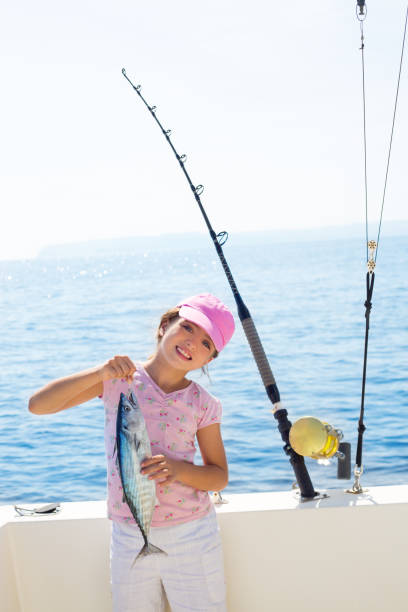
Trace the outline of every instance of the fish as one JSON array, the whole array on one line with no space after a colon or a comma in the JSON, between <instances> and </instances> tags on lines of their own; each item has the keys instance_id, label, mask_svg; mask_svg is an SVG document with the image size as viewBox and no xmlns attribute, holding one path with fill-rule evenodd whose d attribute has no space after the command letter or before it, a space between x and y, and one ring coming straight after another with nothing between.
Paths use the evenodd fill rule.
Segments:
<instances>
[{"instance_id":1,"label":"fish","mask_svg":"<svg viewBox=\"0 0 408 612\"><path fill-rule=\"evenodd\" d=\"M154 508L156 504L156 486L154 481L149 479L147 475L141 474L141 464L143 460L152 456L150 442L144 418L135 394L131 391L127 394L121 393L118 406L116 426L116 447L118 468L123 488L124 498L143 536L144 544L134 561L132 567L138 558L155 553L166 553L149 542L148 539Z\"/></svg>"}]
</instances>

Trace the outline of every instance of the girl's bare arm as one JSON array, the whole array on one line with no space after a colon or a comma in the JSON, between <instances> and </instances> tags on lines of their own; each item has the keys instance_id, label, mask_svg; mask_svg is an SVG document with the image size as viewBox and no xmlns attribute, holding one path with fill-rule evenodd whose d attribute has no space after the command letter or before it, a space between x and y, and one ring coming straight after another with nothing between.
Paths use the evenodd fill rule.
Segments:
<instances>
[{"instance_id":1,"label":"girl's bare arm","mask_svg":"<svg viewBox=\"0 0 408 612\"><path fill-rule=\"evenodd\" d=\"M29 410L35 414L52 414L88 401L103 393L103 381L115 378L124 378L131 379L136 369L132 361L126 356L116 356L104 364L95 367L69 376L58 379L48 384L32 395L29 401Z\"/></svg>"}]
</instances>

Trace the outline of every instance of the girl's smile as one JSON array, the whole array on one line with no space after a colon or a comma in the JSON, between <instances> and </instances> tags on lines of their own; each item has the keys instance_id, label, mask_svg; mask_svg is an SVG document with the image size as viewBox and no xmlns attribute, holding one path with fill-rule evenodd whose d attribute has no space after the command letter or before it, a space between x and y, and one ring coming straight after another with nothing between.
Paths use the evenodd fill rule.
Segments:
<instances>
[{"instance_id":1,"label":"girl's smile","mask_svg":"<svg viewBox=\"0 0 408 612\"><path fill-rule=\"evenodd\" d=\"M192 359L190 354L186 351L181 348L182 347L176 346L176 349L178 353L183 359L190 360Z\"/></svg>"}]
</instances>

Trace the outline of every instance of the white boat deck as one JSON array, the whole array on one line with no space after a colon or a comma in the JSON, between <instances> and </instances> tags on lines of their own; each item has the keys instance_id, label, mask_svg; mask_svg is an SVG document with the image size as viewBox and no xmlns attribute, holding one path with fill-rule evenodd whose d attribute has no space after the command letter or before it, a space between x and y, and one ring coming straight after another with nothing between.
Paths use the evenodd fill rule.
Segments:
<instances>
[{"instance_id":1,"label":"white boat deck","mask_svg":"<svg viewBox=\"0 0 408 612\"><path fill-rule=\"evenodd\" d=\"M404 612L408 609L408 579L406 575L408 498L408 486L372 487L363 494L355 496L340 490L327 491L329 498L300 503L293 492L226 495L229 503L216 507L223 539L229 612L270 612L309 611L326 608L333 612L383 612L389 610ZM12 506L0 506L0 612L111 612L109 580L109 549L110 523L106 517L105 502L62 503L62 511L56 515L37 517L19 517Z\"/></svg>"}]
</instances>

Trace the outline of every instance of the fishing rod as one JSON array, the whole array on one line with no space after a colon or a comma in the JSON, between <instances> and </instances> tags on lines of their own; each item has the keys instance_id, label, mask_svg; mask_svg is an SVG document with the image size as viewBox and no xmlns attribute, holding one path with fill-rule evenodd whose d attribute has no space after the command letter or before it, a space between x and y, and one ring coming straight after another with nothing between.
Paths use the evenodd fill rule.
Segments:
<instances>
[{"instance_id":1,"label":"fishing rod","mask_svg":"<svg viewBox=\"0 0 408 612\"><path fill-rule=\"evenodd\" d=\"M283 448L288 457L294 471L302 499L314 499L318 494L314 489L304 461L304 457L295 452L290 443L289 434L292 425L288 418L287 410L282 407L279 390L251 315L240 294L224 255L222 247L228 238L227 232L215 233L203 206L200 197L204 189L202 185L194 186L185 167L186 155L179 155L170 138L171 130L165 130L156 115L156 106L150 106L141 93L141 85L134 85L127 75L123 67L122 73L141 99L161 130L173 152L186 178L201 212L232 291L236 304L240 320L264 385L267 394L272 404L272 412L278 423L278 429L285 444Z\"/></svg>"},{"instance_id":2,"label":"fishing rod","mask_svg":"<svg viewBox=\"0 0 408 612\"><path fill-rule=\"evenodd\" d=\"M365 311L365 333L360 413L358 424L358 434L354 475L354 483L348 493L359 494L363 492L360 482L363 471L362 457L363 443L363 436L366 429L364 422L366 381L367 375L368 345L370 322L370 315L372 307L372 297L374 288L375 272L383 215L390 163L400 83L404 53L408 19L408 5L407 5L398 76L388 153L377 238L376 240L368 240L368 199L366 121L365 69L364 56L365 43L364 38L364 24L367 14L367 8L365 0L357 0L356 11L357 18L360 23L361 41L362 90L363 112L364 175L365 205L366 245L367 262L366 285L366 299L364 303Z\"/></svg>"}]
</instances>

